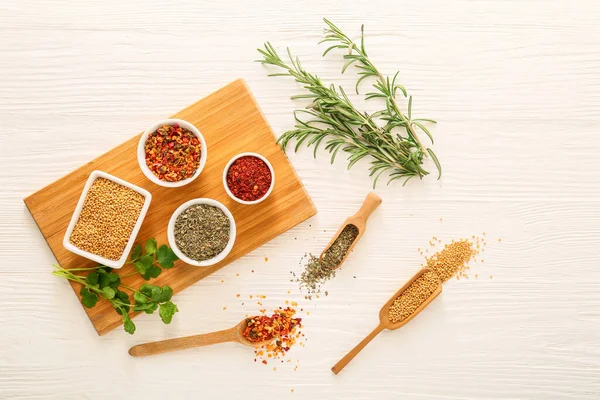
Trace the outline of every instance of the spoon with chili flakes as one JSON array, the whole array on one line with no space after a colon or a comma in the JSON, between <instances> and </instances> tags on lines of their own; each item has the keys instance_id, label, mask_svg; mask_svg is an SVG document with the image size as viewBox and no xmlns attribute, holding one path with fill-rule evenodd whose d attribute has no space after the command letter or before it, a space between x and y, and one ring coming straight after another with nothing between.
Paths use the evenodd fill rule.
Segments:
<instances>
[{"instance_id":1,"label":"spoon with chili flakes","mask_svg":"<svg viewBox=\"0 0 600 400\"><path fill-rule=\"evenodd\" d=\"M282 347L282 352L288 351L289 340L296 328L300 326L301 318L293 318L295 310L287 308L276 310L271 317L264 315L246 318L232 328L215 332L140 344L130 348L129 355L136 357L145 356L221 343L232 342L237 342L247 346L258 348L268 345L273 342Z\"/></svg>"}]
</instances>

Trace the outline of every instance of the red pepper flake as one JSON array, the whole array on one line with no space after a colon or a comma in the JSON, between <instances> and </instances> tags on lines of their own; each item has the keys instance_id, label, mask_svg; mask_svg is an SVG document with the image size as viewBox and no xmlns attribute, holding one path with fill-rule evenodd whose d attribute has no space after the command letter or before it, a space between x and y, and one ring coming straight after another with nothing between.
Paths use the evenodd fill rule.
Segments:
<instances>
[{"instance_id":1,"label":"red pepper flake","mask_svg":"<svg viewBox=\"0 0 600 400\"><path fill-rule=\"evenodd\" d=\"M252 342L266 341L267 343L260 348L255 350L255 356L262 359L262 362L266 364L264 359L281 359L290 349L296 341L296 335L299 328L301 328L301 318L294 318L296 311L290 307L276 310L272 316L260 315L247 318L246 321L247 326L242 333L245 338Z\"/></svg>"},{"instance_id":2,"label":"red pepper flake","mask_svg":"<svg viewBox=\"0 0 600 400\"><path fill-rule=\"evenodd\" d=\"M271 172L267 164L260 158L253 156L243 156L234 161L227 172L227 184L230 191L235 197L244 201L256 201L263 197L268 191L272 182L272 177Z\"/></svg>"},{"instance_id":3,"label":"red pepper flake","mask_svg":"<svg viewBox=\"0 0 600 400\"><path fill-rule=\"evenodd\" d=\"M145 156L146 164L151 171L155 175L161 180L169 182L175 182L187 179L193 176L199 167L201 154L201 148L199 138L192 132L176 124L172 125L165 125L150 134L145 143Z\"/></svg>"}]
</instances>

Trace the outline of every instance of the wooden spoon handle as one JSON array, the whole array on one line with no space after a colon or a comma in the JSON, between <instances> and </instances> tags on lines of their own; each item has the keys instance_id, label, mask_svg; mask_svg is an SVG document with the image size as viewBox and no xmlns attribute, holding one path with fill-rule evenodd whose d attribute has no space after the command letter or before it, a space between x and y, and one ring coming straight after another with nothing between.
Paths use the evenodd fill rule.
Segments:
<instances>
[{"instance_id":1,"label":"wooden spoon handle","mask_svg":"<svg viewBox=\"0 0 600 400\"><path fill-rule=\"evenodd\" d=\"M366 337L331 368L332 372L337 375L359 352L376 336L384 329L384 326L380 324Z\"/></svg>"},{"instance_id":2,"label":"wooden spoon handle","mask_svg":"<svg viewBox=\"0 0 600 400\"><path fill-rule=\"evenodd\" d=\"M235 341L237 340L237 334L236 327L229 329L215 332L165 340L137 345L129 349L129 354L135 357L152 355L167 352L221 343Z\"/></svg>"},{"instance_id":3,"label":"wooden spoon handle","mask_svg":"<svg viewBox=\"0 0 600 400\"><path fill-rule=\"evenodd\" d=\"M371 191L367 196L358 212L353 216L356 218L363 218L365 222L373 212L376 208L377 209L382 202L382 199L378 195Z\"/></svg>"}]
</instances>

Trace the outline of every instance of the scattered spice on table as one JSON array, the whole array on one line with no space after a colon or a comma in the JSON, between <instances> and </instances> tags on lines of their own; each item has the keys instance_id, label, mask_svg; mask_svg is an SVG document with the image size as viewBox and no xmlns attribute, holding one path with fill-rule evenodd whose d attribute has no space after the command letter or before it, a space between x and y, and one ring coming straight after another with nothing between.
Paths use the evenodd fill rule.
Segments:
<instances>
[{"instance_id":1,"label":"scattered spice on table","mask_svg":"<svg viewBox=\"0 0 600 400\"><path fill-rule=\"evenodd\" d=\"M306 262L305 269L299 278L289 280L291 281L299 283L301 290L305 290L309 293L318 293L322 284L336 276L336 270L312 254L310 254L302 259L308 257L308 261ZM294 272L290 271L293 276L296 276ZM313 296L305 296L309 299Z\"/></svg>"},{"instance_id":2,"label":"scattered spice on table","mask_svg":"<svg viewBox=\"0 0 600 400\"><path fill-rule=\"evenodd\" d=\"M80 249L111 260L118 260L122 255L141 212L145 199L143 195L127 187L104 178L97 178L92 184L85 198L81 213L69 238L69 242Z\"/></svg>"},{"instance_id":3,"label":"scattered spice on table","mask_svg":"<svg viewBox=\"0 0 600 400\"><path fill-rule=\"evenodd\" d=\"M226 179L228 187L232 194L237 198L244 201L255 201L260 199L267 193L271 186L272 180L272 176L271 171L266 163L260 158L253 156L242 156L234 161L231 165L228 170Z\"/></svg>"},{"instance_id":4,"label":"scattered spice on table","mask_svg":"<svg viewBox=\"0 0 600 400\"><path fill-rule=\"evenodd\" d=\"M165 125L150 133L145 143L145 156L146 164L151 171L155 175L161 180L169 182L175 182L187 179L193 176L199 167L201 156L201 147L199 138L192 132L176 124L172 125Z\"/></svg>"},{"instance_id":5,"label":"scattered spice on table","mask_svg":"<svg viewBox=\"0 0 600 400\"><path fill-rule=\"evenodd\" d=\"M426 266L432 269L440 278L444 282L454 276L458 278L463 277L469 278L467 272L470 268L468 264L476 255L480 253L482 242L479 238L475 237L474 241L463 239L446 244L443 249L426 259Z\"/></svg>"},{"instance_id":6,"label":"scattered spice on table","mask_svg":"<svg viewBox=\"0 0 600 400\"><path fill-rule=\"evenodd\" d=\"M261 359L263 364L268 364L267 359L279 359L284 356L302 335L299 330L301 327L301 318L295 318L296 310L292 308L288 307L284 309L280 307L271 316L263 315L254 316L246 319L247 326L242 334L245 338L252 342L269 341L265 345L255 350L255 361Z\"/></svg>"},{"instance_id":7,"label":"scattered spice on table","mask_svg":"<svg viewBox=\"0 0 600 400\"><path fill-rule=\"evenodd\" d=\"M421 305L427 300L436 289L440 283L440 280L436 273L431 271L427 271L418 278L400 294L400 295L392 304L389 309L388 314L389 320L393 323L401 322L413 314L417 309Z\"/></svg>"},{"instance_id":8,"label":"scattered spice on table","mask_svg":"<svg viewBox=\"0 0 600 400\"><path fill-rule=\"evenodd\" d=\"M174 229L174 234L175 242L179 250L185 255L191 259L197 261L202 261L213 258L222 252L228 244L230 237L230 219L217 207L205 204L198 204L191 206L182 212L176 219Z\"/></svg>"},{"instance_id":9,"label":"scattered spice on table","mask_svg":"<svg viewBox=\"0 0 600 400\"><path fill-rule=\"evenodd\" d=\"M348 250L358 235L359 232L356 226L352 224L348 224L342 231L338 237L332 244L323 254L321 259L312 254L306 255L301 259L301 263L307 257L309 257L304 270L299 278L291 280L299 283L301 289L305 289L308 293L320 293L320 288L323 283L335 277L336 272L335 268L340 264L346 255ZM295 274L292 270L292 274L295 278ZM306 298L312 298L310 295Z\"/></svg>"}]
</instances>

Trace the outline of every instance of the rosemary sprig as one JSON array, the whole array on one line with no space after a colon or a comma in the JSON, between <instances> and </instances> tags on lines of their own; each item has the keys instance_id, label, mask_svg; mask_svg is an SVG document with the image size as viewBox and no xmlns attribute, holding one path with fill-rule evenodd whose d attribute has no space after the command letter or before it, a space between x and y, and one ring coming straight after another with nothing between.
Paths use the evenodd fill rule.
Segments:
<instances>
[{"instance_id":1,"label":"rosemary sprig","mask_svg":"<svg viewBox=\"0 0 600 400\"><path fill-rule=\"evenodd\" d=\"M375 176L373 186L375 187L380 176L385 172L389 172L388 184L394 180L404 178L406 182L414 176L421 178L429 173L422 168L424 152L416 135L407 137L391 132L397 126L412 126L408 121L400 123L397 119L403 114L394 111L391 101L385 103L390 105L384 110L371 114L357 110L341 87L327 86L316 76L304 70L298 58L294 58L288 48L289 63L283 61L271 44L267 42L264 49L258 49L264 58L257 62L281 68L284 72L271 74L268 76L291 76L309 92L301 95L292 96L292 99L308 98L313 102L304 110L295 111L295 129L285 132L278 140L284 150L292 139L296 140L295 151L305 142L309 146L314 146L314 156L322 142L326 142L325 148L330 152L332 164L340 149L348 153L349 169L363 157L371 156L370 176ZM395 81L386 83L385 90L395 94ZM333 48L340 48L349 44L337 43ZM377 119L386 121L384 126L379 126ZM430 152L434 161L438 164L434 154ZM333 37L327 38L331 40L339 40Z\"/></svg>"},{"instance_id":2,"label":"rosemary sprig","mask_svg":"<svg viewBox=\"0 0 600 400\"><path fill-rule=\"evenodd\" d=\"M329 26L325 30L325 38L318 43L330 42L334 43L324 51L323 56L335 49L347 49L348 53L343 56L346 62L342 68L342 74L353 64L360 70L358 79L355 87L357 95L360 83L365 79L373 76L376 80L374 86L377 91L366 94L366 100L380 98L385 99L386 109L373 114L386 122L384 129L388 131L396 127L405 127L407 134L407 140L412 141L427 157L426 151L430 154L439 171L438 180L441 175L441 166L433 150L424 147L415 130L415 126L425 133L433 145L434 140L430 132L423 123L425 122L436 123L434 120L425 118L412 118L412 112L413 96L409 96L404 86L395 83L400 71L398 70L390 82L390 77L385 77L375 66L369 58L364 45L364 25L361 26L361 40L359 46L330 21L324 18L324 22ZM401 112L396 99L398 89L403 93L404 97L408 97L407 115Z\"/></svg>"}]
</instances>

